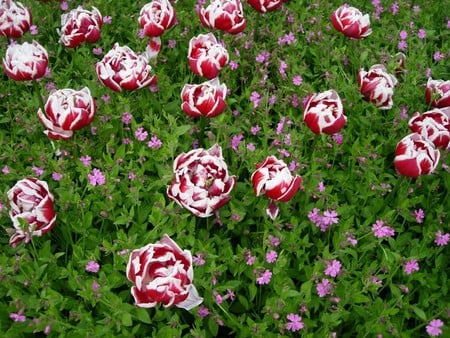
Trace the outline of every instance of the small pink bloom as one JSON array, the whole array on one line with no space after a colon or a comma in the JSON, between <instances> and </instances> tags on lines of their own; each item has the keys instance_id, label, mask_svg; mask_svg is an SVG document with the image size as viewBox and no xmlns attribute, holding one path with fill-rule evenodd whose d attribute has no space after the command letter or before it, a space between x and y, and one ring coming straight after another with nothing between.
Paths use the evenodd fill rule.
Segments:
<instances>
[{"instance_id":1,"label":"small pink bloom","mask_svg":"<svg viewBox=\"0 0 450 338\"><path fill-rule=\"evenodd\" d=\"M291 313L287 315L287 319L290 321L285 324L286 329L290 331L295 332L300 330L304 328L304 324L302 321L302 317L296 314Z\"/></svg>"},{"instance_id":2,"label":"small pink bloom","mask_svg":"<svg viewBox=\"0 0 450 338\"><path fill-rule=\"evenodd\" d=\"M321 282L317 284L316 289L317 293L319 296L320 297L324 297L324 296L333 294L333 286L328 279L324 278Z\"/></svg>"},{"instance_id":3,"label":"small pink bloom","mask_svg":"<svg viewBox=\"0 0 450 338\"><path fill-rule=\"evenodd\" d=\"M340 261L336 260L331 260L333 261L327 261L326 264L327 266L324 272L324 274L332 277L335 277L340 273L341 267L342 266Z\"/></svg>"},{"instance_id":4,"label":"small pink bloom","mask_svg":"<svg viewBox=\"0 0 450 338\"><path fill-rule=\"evenodd\" d=\"M89 272L96 273L99 271L100 267L100 266L97 262L93 261L89 261L86 265L85 270Z\"/></svg>"},{"instance_id":5,"label":"small pink bloom","mask_svg":"<svg viewBox=\"0 0 450 338\"><path fill-rule=\"evenodd\" d=\"M413 273L415 271L419 271L419 265L417 261L418 260L413 259L408 261L404 264L404 272L409 275Z\"/></svg>"},{"instance_id":6,"label":"small pink bloom","mask_svg":"<svg viewBox=\"0 0 450 338\"><path fill-rule=\"evenodd\" d=\"M436 233L436 237L434 241L437 246L446 246L448 243L450 239L450 233L447 233L443 234L441 230L438 230Z\"/></svg>"},{"instance_id":7,"label":"small pink bloom","mask_svg":"<svg viewBox=\"0 0 450 338\"><path fill-rule=\"evenodd\" d=\"M276 251L274 250L269 251L266 255L266 260L268 263L272 263L276 262L278 255Z\"/></svg>"},{"instance_id":8,"label":"small pink bloom","mask_svg":"<svg viewBox=\"0 0 450 338\"><path fill-rule=\"evenodd\" d=\"M375 237L382 238L387 237L391 237L395 235L395 230L392 228L388 226L384 225L384 222L380 220L377 220L375 224L372 225L372 230Z\"/></svg>"},{"instance_id":9,"label":"small pink bloom","mask_svg":"<svg viewBox=\"0 0 450 338\"><path fill-rule=\"evenodd\" d=\"M257 283L261 285L268 284L269 284L272 276L272 272L270 270L266 269L257 279Z\"/></svg>"},{"instance_id":10,"label":"small pink bloom","mask_svg":"<svg viewBox=\"0 0 450 338\"><path fill-rule=\"evenodd\" d=\"M438 319L434 319L430 321L426 327L426 329L427 333L431 336L439 336L442 334L442 330L441 328L444 324L442 320Z\"/></svg>"},{"instance_id":11,"label":"small pink bloom","mask_svg":"<svg viewBox=\"0 0 450 338\"><path fill-rule=\"evenodd\" d=\"M104 174L99 170L100 169L94 168L92 172L93 173L89 173L88 176L89 181L92 186L101 185L103 185L107 182L106 181Z\"/></svg>"}]
</instances>

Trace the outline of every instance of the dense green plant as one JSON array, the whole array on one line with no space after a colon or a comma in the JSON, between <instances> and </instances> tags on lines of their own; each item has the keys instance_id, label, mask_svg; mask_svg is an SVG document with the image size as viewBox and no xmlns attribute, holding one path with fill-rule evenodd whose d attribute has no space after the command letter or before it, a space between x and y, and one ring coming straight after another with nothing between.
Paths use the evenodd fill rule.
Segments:
<instances>
[{"instance_id":1,"label":"dense green plant","mask_svg":"<svg viewBox=\"0 0 450 338\"><path fill-rule=\"evenodd\" d=\"M399 176L393 163L396 144L409 133L408 119L416 112L432 110L423 95L428 78L450 79L449 59L450 18L443 0L425 3L401 0L361 1L353 4L370 15L372 34L360 40L349 39L331 26L330 15L342 2L289 0L278 10L261 15L243 0L246 30L236 35L213 31L229 52L230 62L218 75L228 89L225 112L215 117L194 119L182 112L180 94L185 84L197 84L206 80L191 72L187 58L190 38L211 31L201 25L193 0L179 1L175 4L177 24L161 35L162 50L150 63L158 81L153 87L130 91L115 92L98 82L94 67L116 43L144 53L149 39L139 37L138 15L145 1L88 1L46 2L22 0L23 4L31 9L37 32L28 32L16 41L37 41L48 50L50 74L39 81L18 82L1 75L0 145L1 149L0 214L2 252L0 256L0 331L4 337L23 337L44 332L51 336L101 337L202 337L225 336L250 337L288 337L300 334L306 337L418 337L427 335L426 326L434 319L443 320L443 336L449 333L450 299L448 282L450 182L448 153L443 149L435 173L414 178ZM135 307L125 269L131 251L160 240L166 233L182 248L193 253L194 283L204 303L191 310L159 306L151 309ZM229 173L237 177L230 201L208 218L198 218L168 198L166 191L174 177L172 168L175 157L198 146L207 149L220 144ZM47 182L54 197L56 223L51 232L11 248L7 229L12 228L7 192L24 177L35 177ZM75 131L71 140L50 140L36 114L46 101L52 88L89 88L97 104L96 118L88 127ZM271 154L285 161L294 174L302 176L302 185L290 202L276 204L280 210L274 221L265 214L269 199L254 194L251 179L255 166ZM303 122L302 98L331 89L339 92L348 122L337 135L315 135ZM82 4L87 10L95 5L105 18L100 41L68 49L58 42L61 14ZM358 70L382 63L392 75L398 70L396 55L401 50L406 56L404 67L398 74L391 109L381 110L363 99L357 83ZM106 181L92 184L94 169L100 170ZM10 40L3 38L0 51L4 55ZM303 323L298 331L292 328Z\"/></svg>"}]
</instances>

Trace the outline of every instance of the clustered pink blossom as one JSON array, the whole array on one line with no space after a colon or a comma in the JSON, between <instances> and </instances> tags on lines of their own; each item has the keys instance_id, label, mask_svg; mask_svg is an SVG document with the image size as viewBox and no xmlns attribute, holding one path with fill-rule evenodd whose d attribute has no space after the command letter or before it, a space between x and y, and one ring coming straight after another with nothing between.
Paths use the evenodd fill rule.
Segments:
<instances>
[{"instance_id":1,"label":"clustered pink blossom","mask_svg":"<svg viewBox=\"0 0 450 338\"><path fill-rule=\"evenodd\" d=\"M426 330L429 335L435 337L435 336L439 336L442 334L442 330L441 328L444 324L442 320L438 319L434 319L430 321L426 327Z\"/></svg>"},{"instance_id":2,"label":"clustered pink blossom","mask_svg":"<svg viewBox=\"0 0 450 338\"><path fill-rule=\"evenodd\" d=\"M304 324L302 321L302 317L296 314L291 313L287 315L288 322L285 325L286 329L290 331L295 332L300 330L304 328Z\"/></svg>"},{"instance_id":3,"label":"clustered pink blossom","mask_svg":"<svg viewBox=\"0 0 450 338\"><path fill-rule=\"evenodd\" d=\"M269 284L272 276L272 272L270 270L266 269L257 279L257 283L261 285L268 284Z\"/></svg>"},{"instance_id":4,"label":"clustered pink blossom","mask_svg":"<svg viewBox=\"0 0 450 338\"><path fill-rule=\"evenodd\" d=\"M404 263L404 269L405 273L409 275L413 273L415 271L419 271L419 265L417 261L418 260L412 259Z\"/></svg>"},{"instance_id":5,"label":"clustered pink blossom","mask_svg":"<svg viewBox=\"0 0 450 338\"><path fill-rule=\"evenodd\" d=\"M332 260L326 262L326 268L324 272L324 274L332 277L335 277L340 273L342 265L340 261L338 260Z\"/></svg>"},{"instance_id":6,"label":"clustered pink blossom","mask_svg":"<svg viewBox=\"0 0 450 338\"><path fill-rule=\"evenodd\" d=\"M387 237L391 237L395 235L395 230L389 226L383 224L385 223L381 220L377 220L372 226L372 230L375 237L382 238Z\"/></svg>"},{"instance_id":7,"label":"clustered pink blossom","mask_svg":"<svg viewBox=\"0 0 450 338\"><path fill-rule=\"evenodd\" d=\"M307 214L310 221L320 228L321 231L324 232L328 229L329 226L333 224L337 224L339 222L339 218L338 214L335 210L331 210L327 209L322 214L319 209L315 208Z\"/></svg>"}]
</instances>

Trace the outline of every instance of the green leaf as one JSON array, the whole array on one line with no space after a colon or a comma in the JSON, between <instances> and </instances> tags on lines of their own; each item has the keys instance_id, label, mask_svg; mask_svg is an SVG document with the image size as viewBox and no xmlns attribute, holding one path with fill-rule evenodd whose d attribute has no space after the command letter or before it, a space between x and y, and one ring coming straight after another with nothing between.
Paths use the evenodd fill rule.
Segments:
<instances>
[{"instance_id":1,"label":"green leaf","mask_svg":"<svg viewBox=\"0 0 450 338\"><path fill-rule=\"evenodd\" d=\"M139 309L136 309L136 316L138 320L144 323L148 324L152 323L152 321L149 314L148 309L141 308L137 308Z\"/></svg>"},{"instance_id":2,"label":"green leaf","mask_svg":"<svg viewBox=\"0 0 450 338\"><path fill-rule=\"evenodd\" d=\"M421 309L415 306L412 306L412 308L414 312L421 320L426 321L427 321L427 317L424 311Z\"/></svg>"},{"instance_id":3,"label":"green leaf","mask_svg":"<svg viewBox=\"0 0 450 338\"><path fill-rule=\"evenodd\" d=\"M353 301L356 305L357 304L370 302L370 298L366 296L361 293L357 293L355 296L354 294Z\"/></svg>"},{"instance_id":4,"label":"green leaf","mask_svg":"<svg viewBox=\"0 0 450 338\"><path fill-rule=\"evenodd\" d=\"M122 324L125 326L131 326L133 324L132 319L132 317L130 313L126 312L124 313L122 313L121 320Z\"/></svg>"}]
</instances>

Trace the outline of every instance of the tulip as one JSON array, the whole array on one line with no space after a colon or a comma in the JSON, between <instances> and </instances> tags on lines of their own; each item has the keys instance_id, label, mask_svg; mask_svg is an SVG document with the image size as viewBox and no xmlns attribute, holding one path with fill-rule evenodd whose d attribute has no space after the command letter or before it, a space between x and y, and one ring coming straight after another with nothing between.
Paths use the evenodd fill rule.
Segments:
<instances>
[{"instance_id":1,"label":"tulip","mask_svg":"<svg viewBox=\"0 0 450 338\"><path fill-rule=\"evenodd\" d=\"M208 118L211 118L221 114L226 107L226 103L225 101L227 88L225 84L220 84L218 77L198 85L186 84L183 88L181 94L182 103L181 108L187 114L193 117L197 117L204 116Z\"/></svg>"},{"instance_id":2,"label":"tulip","mask_svg":"<svg viewBox=\"0 0 450 338\"><path fill-rule=\"evenodd\" d=\"M247 0L248 4L249 4L256 10L261 13L265 13L271 11L277 10L278 9L282 6L283 2L283 0Z\"/></svg>"},{"instance_id":3,"label":"tulip","mask_svg":"<svg viewBox=\"0 0 450 338\"><path fill-rule=\"evenodd\" d=\"M119 92L122 90L134 90L143 88L151 85L156 82L156 77L152 72L152 68L148 63L149 61L147 53L140 55L137 54L127 46L120 46L116 42L113 47L104 57L101 61L96 64L96 74L100 82L114 91Z\"/></svg>"},{"instance_id":4,"label":"tulip","mask_svg":"<svg viewBox=\"0 0 450 338\"><path fill-rule=\"evenodd\" d=\"M230 200L230 194L236 183L236 176L229 176L227 166L222 156L222 150L220 146L216 144L207 150L200 148L178 155L173 164L174 178L172 183L167 190L168 197L197 216L200 217L208 217L212 215L214 211L220 208Z\"/></svg>"},{"instance_id":5,"label":"tulip","mask_svg":"<svg viewBox=\"0 0 450 338\"><path fill-rule=\"evenodd\" d=\"M163 33L174 25L176 21L176 11L168 0L154 0L144 6L140 11L139 19L139 23L145 35L149 37L160 37Z\"/></svg>"},{"instance_id":6,"label":"tulip","mask_svg":"<svg viewBox=\"0 0 450 338\"><path fill-rule=\"evenodd\" d=\"M198 293L195 287L192 283L194 277L192 263L192 253L188 250L182 250L169 236L165 234L160 241L153 244L149 244L139 249L132 251L126 269L127 278L134 284L130 290L138 307L147 308L152 308L159 304L168 307L174 306L188 310L192 309L202 303L203 298L199 297Z\"/></svg>"},{"instance_id":7,"label":"tulip","mask_svg":"<svg viewBox=\"0 0 450 338\"><path fill-rule=\"evenodd\" d=\"M30 240L32 236L41 236L53 229L56 220L56 216L53 205L54 198L49 190L46 182L33 178L26 178L17 182L7 193L10 204L10 208L9 215L13 223L14 229L7 230L11 235L9 242L11 246L16 247L21 241L25 240L25 244Z\"/></svg>"},{"instance_id":8,"label":"tulip","mask_svg":"<svg viewBox=\"0 0 450 338\"><path fill-rule=\"evenodd\" d=\"M58 32L60 36L60 41L65 47L73 48L78 46L85 41L92 43L97 42L101 36L101 28L103 21L102 15L96 7L92 7L92 11L85 10L82 6L78 6L78 8L74 9L67 13L61 14L61 28Z\"/></svg>"},{"instance_id":9,"label":"tulip","mask_svg":"<svg viewBox=\"0 0 450 338\"><path fill-rule=\"evenodd\" d=\"M433 173L440 159L440 153L429 139L418 133L412 133L403 138L397 145L395 153L394 164L399 174L404 176L416 178L420 176Z\"/></svg>"},{"instance_id":10,"label":"tulip","mask_svg":"<svg viewBox=\"0 0 450 338\"><path fill-rule=\"evenodd\" d=\"M305 100L304 107L304 113L303 118L308 127L316 134L324 133L330 135L338 132L346 123L346 118L341 100L337 92L333 90L328 90L328 91L311 95Z\"/></svg>"},{"instance_id":11,"label":"tulip","mask_svg":"<svg viewBox=\"0 0 450 338\"><path fill-rule=\"evenodd\" d=\"M427 138L433 143L435 147L445 150L450 146L450 117L444 112L444 107L443 110L436 108L421 114L417 112L413 115L408 124L412 132L418 133ZM445 110L450 111L450 106Z\"/></svg>"},{"instance_id":12,"label":"tulip","mask_svg":"<svg viewBox=\"0 0 450 338\"><path fill-rule=\"evenodd\" d=\"M443 80L434 80L429 78L427 82L425 94L426 100L429 104L437 108L450 107L450 80L445 81Z\"/></svg>"},{"instance_id":13,"label":"tulip","mask_svg":"<svg viewBox=\"0 0 450 338\"><path fill-rule=\"evenodd\" d=\"M54 91L51 93L44 107L45 113L40 108L38 112L38 117L43 124L47 129L44 133L50 138L55 140L62 139L67 140L73 136L73 131L78 130L90 124L95 117L96 107L94 100L91 95L89 88L85 87L78 91L71 89L65 89Z\"/></svg>"},{"instance_id":14,"label":"tulip","mask_svg":"<svg viewBox=\"0 0 450 338\"><path fill-rule=\"evenodd\" d=\"M15 2L11 0L4 0L0 2L0 35L10 38L19 38L23 36L29 30L32 23L32 17L30 9L26 7L20 2Z\"/></svg>"},{"instance_id":15,"label":"tulip","mask_svg":"<svg viewBox=\"0 0 450 338\"><path fill-rule=\"evenodd\" d=\"M31 44L27 42L20 44L12 44L8 46L5 57L3 59L3 67L7 76L16 81L23 81L36 80L42 78L45 74L48 64L48 54L45 48L35 41L33 40Z\"/></svg>"},{"instance_id":16,"label":"tulip","mask_svg":"<svg viewBox=\"0 0 450 338\"><path fill-rule=\"evenodd\" d=\"M370 19L368 14L363 15L360 10L356 8L343 5L331 14L331 21L336 30L342 33L350 38L356 39L360 39L364 38L368 36L372 33L372 29L370 27Z\"/></svg>"},{"instance_id":17,"label":"tulip","mask_svg":"<svg viewBox=\"0 0 450 338\"><path fill-rule=\"evenodd\" d=\"M191 70L198 75L210 79L216 78L219 72L229 61L229 55L226 49L220 44L218 42L216 38L212 33L202 34L190 39L189 46L188 59Z\"/></svg>"},{"instance_id":18,"label":"tulip","mask_svg":"<svg viewBox=\"0 0 450 338\"><path fill-rule=\"evenodd\" d=\"M243 14L242 4L240 0L211 0L210 5L205 8L201 6L199 13L198 13L201 21L204 26L213 29L218 29L226 32L230 34L236 34L242 32L246 26L246 21Z\"/></svg>"},{"instance_id":19,"label":"tulip","mask_svg":"<svg viewBox=\"0 0 450 338\"><path fill-rule=\"evenodd\" d=\"M372 102L377 108L384 110L390 109L393 105L393 101L392 97L394 92L394 88L398 81L394 75L387 73L385 66L377 64L371 67L367 72L363 69L359 69L357 81L360 87L361 94L363 95L365 100Z\"/></svg>"},{"instance_id":20,"label":"tulip","mask_svg":"<svg viewBox=\"0 0 450 338\"><path fill-rule=\"evenodd\" d=\"M266 210L267 213L272 220L278 215L279 209L274 202L287 202L292 199L299 188L302 181L300 175L293 176L290 171L285 162L276 158L276 157L272 155L267 157L262 163L256 165L257 170L251 175L251 180L254 192L256 196L265 195L271 200Z\"/></svg>"}]
</instances>

